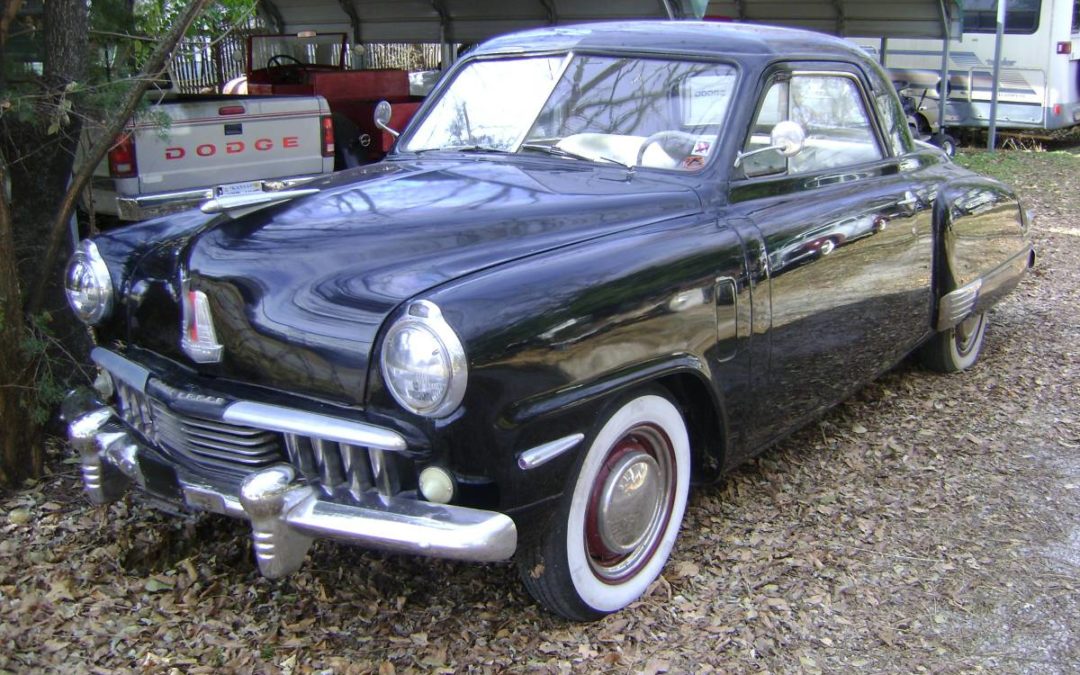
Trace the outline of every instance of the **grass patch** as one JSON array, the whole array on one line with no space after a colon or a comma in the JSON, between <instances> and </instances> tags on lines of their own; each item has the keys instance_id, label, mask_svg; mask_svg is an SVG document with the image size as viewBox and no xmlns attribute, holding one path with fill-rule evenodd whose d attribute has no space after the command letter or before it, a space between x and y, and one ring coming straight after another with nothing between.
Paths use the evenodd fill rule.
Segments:
<instances>
[{"instance_id":1,"label":"grass patch","mask_svg":"<svg viewBox=\"0 0 1080 675\"><path fill-rule=\"evenodd\" d=\"M1014 183L1032 175L1045 175L1045 172L1074 172L1080 169L1080 156L1066 151L1031 151L999 150L992 153L986 150L962 149L955 158L956 163L978 173L994 177L1006 182Z\"/></svg>"}]
</instances>

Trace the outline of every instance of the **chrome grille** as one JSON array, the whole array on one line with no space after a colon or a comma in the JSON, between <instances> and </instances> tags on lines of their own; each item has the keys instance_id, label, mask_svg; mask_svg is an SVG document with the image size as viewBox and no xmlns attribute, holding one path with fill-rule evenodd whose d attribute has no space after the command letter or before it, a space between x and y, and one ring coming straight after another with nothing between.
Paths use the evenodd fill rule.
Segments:
<instances>
[{"instance_id":1,"label":"chrome grille","mask_svg":"<svg viewBox=\"0 0 1080 675\"><path fill-rule=\"evenodd\" d=\"M266 467L283 460L281 434L269 431L191 416L171 410L162 403L126 385L118 384L121 413L126 421L148 438L168 450L179 453L204 466L244 473Z\"/></svg>"},{"instance_id":2,"label":"chrome grille","mask_svg":"<svg viewBox=\"0 0 1080 675\"><path fill-rule=\"evenodd\" d=\"M293 434L285 434L285 444L290 462L310 481L317 484L329 496L341 496L345 493L358 500L364 492L374 489L387 496L395 494L399 491L398 481L392 463L388 462L384 452L364 447Z\"/></svg>"}]
</instances>

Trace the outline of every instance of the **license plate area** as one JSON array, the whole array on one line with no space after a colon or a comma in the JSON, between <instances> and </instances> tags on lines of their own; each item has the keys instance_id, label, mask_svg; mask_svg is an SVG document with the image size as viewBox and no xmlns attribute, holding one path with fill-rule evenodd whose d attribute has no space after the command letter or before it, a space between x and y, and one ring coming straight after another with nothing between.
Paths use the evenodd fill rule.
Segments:
<instances>
[{"instance_id":1,"label":"license plate area","mask_svg":"<svg viewBox=\"0 0 1080 675\"><path fill-rule=\"evenodd\" d=\"M214 195L217 197L241 195L263 192L263 181L259 181L249 181L238 183L220 185L214 188Z\"/></svg>"},{"instance_id":2,"label":"license plate area","mask_svg":"<svg viewBox=\"0 0 1080 675\"><path fill-rule=\"evenodd\" d=\"M140 453L138 457L139 470L145 481L146 490L151 493L167 500L178 503L184 503L182 490L174 468L170 465L153 457L148 456L144 453Z\"/></svg>"}]
</instances>

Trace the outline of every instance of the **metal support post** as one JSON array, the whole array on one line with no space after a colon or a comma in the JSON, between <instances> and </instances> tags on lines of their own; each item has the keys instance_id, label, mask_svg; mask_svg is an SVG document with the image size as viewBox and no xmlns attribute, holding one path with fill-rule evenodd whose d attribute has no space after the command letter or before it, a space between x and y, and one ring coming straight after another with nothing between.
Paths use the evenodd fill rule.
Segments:
<instances>
[{"instance_id":1,"label":"metal support post","mask_svg":"<svg viewBox=\"0 0 1080 675\"><path fill-rule=\"evenodd\" d=\"M998 0L997 13L995 54L994 58L992 90L988 140L988 149L991 153L995 150L997 127L997 113L999 89L1000 68L1001 64L1004 28L1006 14L1007 0Z\"/></svg>"}]
</instances>

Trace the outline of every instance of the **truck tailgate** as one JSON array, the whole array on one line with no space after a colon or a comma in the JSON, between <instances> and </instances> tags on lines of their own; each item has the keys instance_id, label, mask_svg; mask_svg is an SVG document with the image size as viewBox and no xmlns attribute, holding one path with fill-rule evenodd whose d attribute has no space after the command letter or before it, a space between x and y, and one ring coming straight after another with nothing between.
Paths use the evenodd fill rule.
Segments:
<instances>
[{"instance_id":1,"label":"truck tailgate","mask_svg":"<svg viewBox=\"0 0 1080 675\"><path fill-rule=\"evenodd\" d=\"M330 115L329 106L323 97L216 97L206 100L176 101L151 109L168 115L172 123L164 131L153 114L141 117L135 128L135 143L140 193L148 194L219 185L233 185L254 180L326 173L333 169L333 157L323 157L321 117Z\"/></svg>"}]
</instances>

